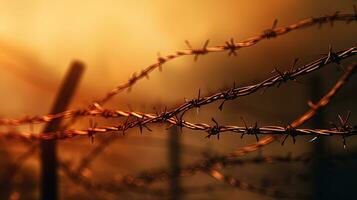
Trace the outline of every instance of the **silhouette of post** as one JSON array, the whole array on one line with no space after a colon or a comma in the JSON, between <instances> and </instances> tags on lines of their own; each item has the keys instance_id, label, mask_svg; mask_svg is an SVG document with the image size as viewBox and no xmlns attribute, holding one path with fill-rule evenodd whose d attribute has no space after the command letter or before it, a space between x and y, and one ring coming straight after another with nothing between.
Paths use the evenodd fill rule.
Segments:
<instances>
[{"instance_id":1,"label":"silhouette of post","mask_svg":"<svg viewBox=\"0 0 357 200\"><path fill-rule=\"evenodd\" d=\"M173 126L169 131L169 164L170 172L171 176L169 184L170 184L170 198L173 200L177 200L181 199L181 191L179 175L180 175L180 161L181 163L180 156L181 152L179 131L177 126Z\"/></svg>"},{"instance_id":2,"label":"silhouette of post","mask_svg":"<svg viewBox=\"0 0 357 200\"><path fill-rule=\"evenodd\" d=\"M329 177L326 170L326 145L325 138L321 137L313 142L313 155L314 159L312 167L313 175L314 175L313 180L313 194L312 199L325 199L329 197L329 191L326 189L329 181L328 178ZM311 82L310 97L313 102L317 101L323 94L322 90L323 86L322 79L320 76L316 75L316 76L312 77ZM325 120L323 115L320 110L311 120L312 126L316 128L320 128L325 127Z\"/></svg>"},{"instance_id":3,"label":"silhouette of post","mask_svg":"<svg viewBox=\"0 0 357 200\"><path fill-rule=\"evenodd\" d=\"M55 139L50 141L41 141L40 147L41 147L40 157L41 159L41 200L54 200L58 199L58 191L57 162L56 143ZM80 81L80 79L84 71L84 65L80 62L76 61L71 64L70 68L65 77L58 92L56 100L54 103L50 113L52 114L61 112L66 110L71 100ZM56 119L49 122L46 126L43 131L44 133L56 131L60 129L62 119Z\"/></svg>"}]
</instances>

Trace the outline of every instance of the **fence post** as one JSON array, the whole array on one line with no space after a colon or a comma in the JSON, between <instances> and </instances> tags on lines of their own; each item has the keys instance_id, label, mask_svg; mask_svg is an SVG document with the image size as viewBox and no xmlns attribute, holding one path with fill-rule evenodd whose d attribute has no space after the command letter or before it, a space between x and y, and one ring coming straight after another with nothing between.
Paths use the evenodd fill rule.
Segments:
<instances>
[{"instance_id":1,"label":"fence post","mask_svg":"<svg viewBox=\"0 0 357 200\"><path fill-rule=\"evenodd\" d=\"M58 199L58 188L57 165L56 143L55 139L50 141L41 141L40 147L41 147L40 157L41 161L41 191L40 195L42 200L54 200ZM75 60L71 65L70 68L65 77L58 92L56 100L54 103L50 113L52 114L64 111L68 106L79 83L84 70L84 64ZM55 119L48 123L44 129L43 133L55 131L59 130L61 123L62 119Z\"/></svg>"},{"instance_id":2,"label":"fence post","mask_svg":"<svg viewBox=\"0 0 357 200\"><path fill-rule=\"evenodd\" d=\"M177 126L172 126L174 127L170 128L169 135L169 163L170 173L171 175L169 185L170 183L170 189L169 187L170 193L170 199L174 200L178 200L181 199L181 190L179 177L180 173L180 156L181 152L180 143L180 138L179 131Z\"/></svg>"},{"instance_id":3,"label":"fence post","mask_svg":"<svg viewBox=\"0 0 357 200\"><path fill-rule=\"evenodd\" d=\"M312 166L313 176L314 174L313 181L313 194L312 199L323 199L328 198L329 191L326 190L329 181L327 181L328 175L326 169L326 142L325 138L322 137L317 139L317 140L313 142L313 156L315 159ZM310 94L311 100L314 102L323 95L322 89L323 87L323 82L322 78L318 75L313 76L310 82L311 83ZM325 120L321 109L314 117L311 121L312 122L312 126L316 128L325 127Z\"/></svg>"}]
</instances>

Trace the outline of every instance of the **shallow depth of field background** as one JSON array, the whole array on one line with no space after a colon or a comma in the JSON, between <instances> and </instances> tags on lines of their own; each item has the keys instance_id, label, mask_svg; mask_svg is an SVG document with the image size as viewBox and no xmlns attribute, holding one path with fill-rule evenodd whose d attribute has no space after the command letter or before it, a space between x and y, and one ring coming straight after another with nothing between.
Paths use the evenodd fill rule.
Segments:
<instances>
[{"instance_id":1,"label":"shallow depth of field background","mask_svg":"<svg viewBox=\"0 0 357 200\"><path fill-rule=\"evenodd\" d=\"M39 0L27 1L1 0L0 19L0 118L19 118L28 115L40 115L48 113L59 85L71 61L75 59L86 63L86 71L70 108L84 107L117 85L127 80L134 73L156 61L158 52L162 55L187 48L184 41L189 40L194 47L201 47L206 39L210 39L210 46L223 44L232 37L237 41L251 37L272 26L274 19L278 19L278 26L287 25L307 17L333 13L339 11L351 13L356 0L331 1L288 0L214 1L166 1L162 0L130 1L49 1ZM297 57L301 58L299 64L306 63L326 52L330 43L336 51L356 45L357 25L354 21L348 25L338 22L332 27L328 24L292 32L276 39L266 40L255 46L237 51L238 57L228 57L226 53L217 53L200 56L195 63L192 56L177 59L164 65L162 72L154 71L150 76L150 80L143 79L135 85L130 93L124 92L116 96L106 107L116 109L150 112L163 111L164 107L172 108L187 99L196 98L199 88L204 95L232 85L244 85L256 82L269 76L274 67L285 69ZM256 94L225 103L224 111L217 110L220 102L200 109L198 115L194 109L185 117L191 121L211 123L211 117L224 124L242 124L240 117L244 118L250 126L257 121L259 125L284 125L301 115L308 107L306 102L312 97L310 86L312 77L319 77L322 84L321 93L325 92L342 73L331 65L300 80L298 84L290 82L278 88L270 88L263 94ZM151 125L153 132L144 131L142 136L137 128L129 130L124 137L116 139L89 167L85 175L98 182L127 174L134 174L140 171L168 167L166 126ZM224 172L255 185L269 184L273 187L286 191L314 192L314 170L311 165L291 164L269 165L265 164L228 168ZM222 135L220 140L204 138L206 133L184 129L180 139L182 146L182 166L203 158L202 153L226 153L255 141L255 137L246 137L241 141L240 136L227 133ZM37 151L24 165L16 177L16 184L13 189L23 199L37 199L39 195L39 161ZM354 104L357 81L352 80L323 113L326 121L337 121L336 115L352 111L352 123L357 117ZM61 160L71 162L74 166L106 135L102 134L92 145L87 137L80 137L59 142L59 156ZM0 139L0 186L7 183L4 178L10 162L29 148L19 142ZM286 155L289 151L294 155L313 151L314 143L306 142L311 138L299 137L295 146L289 138L285 146L275 143L254 155ZM184 196L185 199L218 199L237 197L244 199L269 199L271 198L227 187L226 189ZM84 188L71 182L66 176L61 175L60 199L93 199ZM343 150L341 138L328 138L327 143L329 153L356 152L356 138L348 138L348 148ZM213 179L199 174L194 177L182 179L182 186L203 185L217 182ZM92 118L100 125L120 123L116 120L104 120ZM87 127L90 121L85 118L71 128ZM104 194L102 199L116 199L120 194ZM10 127L20 130L30 130L29 125L18 127ZM35 125L34 130L40 132L42 125ZM0 130L10 130L7 126ZM165 187L166 182L158 184ZM347 179L342 184L349 184ZM343 63L349 63L353 58Z\"/></svg>"}]
</instances>

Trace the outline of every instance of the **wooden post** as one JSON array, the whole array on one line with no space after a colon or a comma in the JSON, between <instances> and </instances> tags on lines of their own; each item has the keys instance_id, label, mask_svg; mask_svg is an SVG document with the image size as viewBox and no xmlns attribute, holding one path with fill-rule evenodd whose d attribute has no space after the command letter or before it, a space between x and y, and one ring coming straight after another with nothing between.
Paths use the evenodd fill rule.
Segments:
<instances>
[{"instance_id":1,"label":"wooden post","mask_svg":"<svg viewBox=\"0 0 357 200\"><path fill-rule=\"evenodd\" d=\"M173 200L177 200L181 199L181 192L179 176L180 170L180 155L181 151L180 146L180 139L178 127L174 126L170 129L169 134L169 164L171 177L170 180L170 198Z\"/></svg>"},{"instance_id":2,"label":"wooden post","mask_svg":"<svg viewBox=\"0 0 357 200\"><path fill-rule=\"evenodd\" d=\"M55 139L50 141L42 141L40 145L41 149L40 155L41 157L41 200L54 200L58 199L58 188L57 165L56 143ZM69 70L66 75L58 92L56 100L54 103L50 113L52 114L61 112L65 110L68 106L79 83L84 70L84 66L81 62L75 61L71 65ZM47 124L43 131L45 133L59 130L61 123L62 119L55 119Z\"/></svg>"},{"instance_id":3,"label":"wooden post","mask_svg":"<svg viewBox=\"0 0 357 200\"><path fill-rule=\"evenodd\" d=\"M328 178L329 176L326 169L326 154L327 156L326 149L326 142L325 138L321 137L312 143L313 148L312 153L313 151L313 156L314 160L312 165L313 183L313 194L312 199L325 199L329 197L329 191L325 189L327 188L329 182ZM316 102L323 94L322 90L323 86L323 79L319 75L312 77L311 82L310 92L311 101ZM316 128L320 128L325 127L325 120L321 109L312 119L311 122L312 126Z\"/></svg>"}]
</instances>

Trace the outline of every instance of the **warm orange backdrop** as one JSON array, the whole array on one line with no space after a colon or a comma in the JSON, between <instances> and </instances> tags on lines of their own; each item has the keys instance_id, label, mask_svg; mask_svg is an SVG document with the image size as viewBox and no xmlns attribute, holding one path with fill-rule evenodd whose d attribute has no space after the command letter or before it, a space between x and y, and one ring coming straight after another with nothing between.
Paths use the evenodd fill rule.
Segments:
<instances>
[{"instance_id":1,"label":"warm orange backdrop","mask_svg":"<svg viewBox=\"0 0 357 200\"><path fill-rule=\"evenodd\" d=\"M75 58L87 64L86 72L72 107L85 106L131 76L135 72L156 61L158 51L161 55L185 48L184 40L189 40L194 47L200 47L206 39L210 39L210 45L219 45L233 37L237 41L253 36L270 27L275 19L279 19L278 26L286 25L307 17L333 13L339 11L351 13L354 0L337 1L333 0L252 0L248 1L234 0L196 0L171 1L163 0L129 1L83 1L63 0L59 1L35 0L30 1L8 0L0 0L0 91L2 95L0 117L14 118L47 113L55 96L55 92L70 62ZM172 105L183 102L184 97L191 98L195 97L199 88L204 94L232 84L249 83L267 77L274 67L286 67L295 57L300 57L303 63L315 58L328 50L328 45L332 44L335 49L343 49L356 44L357 26L354 22L348 25L336 23L334 27L327 25L297 31L281 37L260 43L254 47L238 50L238 57L228 57L224 52L199 57L198 62L193 62L193 57L180 58L163 66L163 72L154 71L148 80L142 80L134 87L131 93L121 93L107 107L153 112L153 105ZM209 122L212 116L224 123L241 123L240 116L244 116L250 124L259 119L259 124L287 122L302 113L306 106L309 92L305 85L292 84L278 89L268 90L264 96L256 95L245 100L227 103L227 109L222 112L216 110L216 105L202 109L199 116L192 115L188 117L195 121ZM111 147L92 168L98 172L94 178L105 177L112 172L131 172L156 166L163 166L165 162L165 141L158 142L160 148L140 148L148 144L151 138L166 139L165 132L161 129L152 135L142 136L133 131L133 143L141 146L128 145L124 142ZM204 133L186 131L190 133L184 136L184 143L204 147L217 145L218 151L227 152L254 139L241 142L238 136L226 136L220 141L203 139ZM79 160L92 147L86 138L77 140L82 145L72 145L70 141L64 142L63 156L69 159ZM334 80L338 74L332 74L335 70L323 72L330 77L323 79L328 88L329 79ZM85 120L78 126L87 126L89 122ZM142 159L134 159L133 155L142 155ZM98 169L106 169L109 174L104 174ZM281 146L275 146L276 150L281 152ZM31 163L36 166L37 159L33 159ZM303 145L290 148L303 149ZM350 107L344 106L342 113ZM260 197L253 195L243 193L251 197ZM188 156L187 161L195 160ZM119 159L126 160L123 165ZM21 128L27 130L27 125Z\"/></svg>"}]
</instances>

